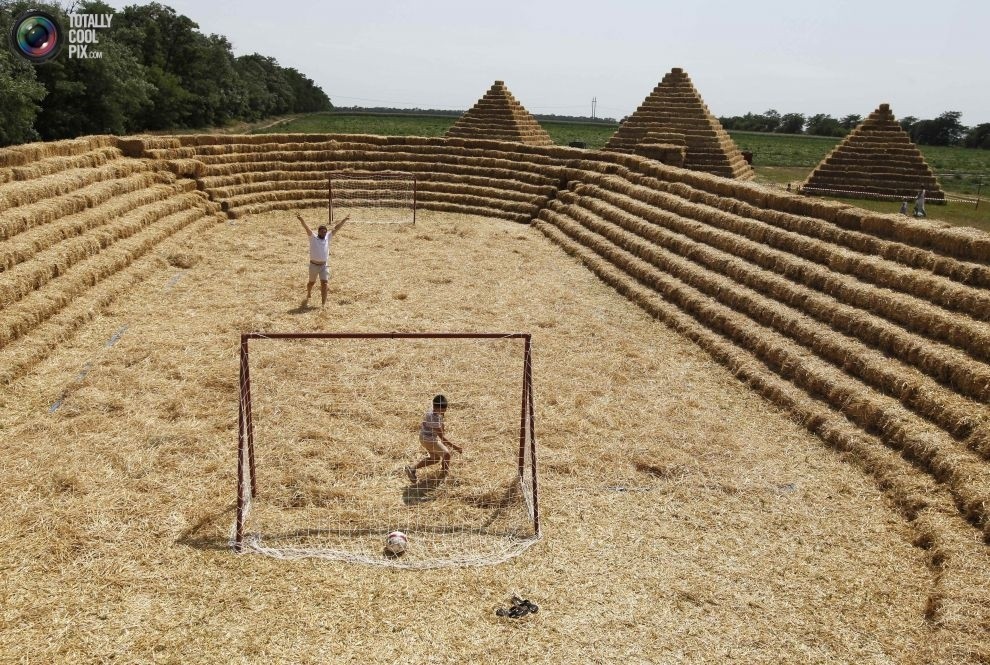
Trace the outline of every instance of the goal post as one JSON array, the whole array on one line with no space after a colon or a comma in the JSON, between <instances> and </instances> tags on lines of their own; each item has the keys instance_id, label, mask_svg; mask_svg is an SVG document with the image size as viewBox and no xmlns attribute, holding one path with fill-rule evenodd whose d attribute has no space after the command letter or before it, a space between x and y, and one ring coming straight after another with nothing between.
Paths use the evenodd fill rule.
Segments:
<instances>
[{"instance_id":1,"label":"goal post","mask_svg":"<svg viewBox=\"0 0 990 665\"><path fill-rule=\"evenodd\" d=\"M331 171L328 175L328 218L331 226L337 220L349 214L354 221L375 223L416 224L418 184L415 173L388 171L347 171Z\"/></svg>"},{"instance_id":2,"label":"goal post","mask_svg":"<svg viewBox=\"0 0 990 665\"><path fill-rule=\"evenodd\" d=\"M231 536L233 550L286 558L314 557L407 568L489 565L517 556L541 538L531 334L525 333L472 332L252 333L241 335L240 350L236 513ZM404 470L427 455L418 438L419 427L435 391L451 400L444 420L448 437L463 447L463 453L452 457L449 475L437 464L423 467L413 482ZM383 551L387 533L401 530L408 538L408 551L397 558Z\"/></svg>"}]
</instances>

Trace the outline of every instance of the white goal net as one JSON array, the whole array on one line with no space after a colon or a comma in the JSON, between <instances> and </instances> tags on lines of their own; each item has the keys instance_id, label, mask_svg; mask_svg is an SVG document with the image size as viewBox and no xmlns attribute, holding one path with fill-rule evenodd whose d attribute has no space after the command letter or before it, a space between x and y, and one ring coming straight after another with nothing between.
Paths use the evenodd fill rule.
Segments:
<instances>
[{"instance_id":1,"label":"white goal net","mask_svg":"<svg viewBox=\"0 0 990 665\"><path fill-rule=\"evenodd\" d=\"M331 225L349 215L352 221L371 223L415 224L417 209L417 180L413 173L385 171L335 171L329 173L328 190L329 221Z\"/></svg>"},{"instance_id":2,"label":"white goal net","mask_svg":"<svg viewBox=\"0 0 990 665\"><path fill-rule=\"evenodd\" d=\"M518 555L540 539L530 341L529 334L333 333L253 333L242 336L238 471L238 506L232 537L233 548L282 558L317 557L397 567L422 568L494 564ZM449 405L443 415L444 435L464 452L452 451L446 475L441 460L418 469L413 480L406 469L431 456L421 441L422 422L430 417L436 395L444 395ZM397 557L385 551L386 537L398 530L408 539L405 552Z\"/></svg>"}]
</instances>

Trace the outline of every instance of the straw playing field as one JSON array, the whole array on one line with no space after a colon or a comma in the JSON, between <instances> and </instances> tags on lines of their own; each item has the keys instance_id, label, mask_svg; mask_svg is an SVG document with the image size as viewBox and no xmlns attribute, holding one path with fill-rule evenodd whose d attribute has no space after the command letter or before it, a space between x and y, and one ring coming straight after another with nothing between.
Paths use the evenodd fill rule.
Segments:
<instances>
[{"instance_id":1,"label":"straw playing field","mask_svg":"<svg viewBox=\"0 0 990 665\"><path fill-rule=\"evenodd\" d=\"M990 322L990 236L978 231L812 199L625 154L470 138L266 134L87 138L0 150L0 639L0 660L429 661L744 661L977 663L990 658ZM232 553L227 546L235 502L239 335L249 331L522 331L534 334L536 435L541 453L543 541L497 567L412 572L321 561L292 562ZM409 561L486 556L481 547L528 544L520 498L510 493L520 373L518 352L460 348L436 357L436 348L339 350L308 363L302 345L257 341L259 495L251 533L321 546L329 536L378 557L382 532L411 512ZM307 244L294 213L325 219L331 175L341 170L373 183L383 172L416 179L417 225L349 225L334 246L333 290L327 310L301 308ZM447 481L411 489L401 469L420 454L415 426L436 383L452 397L451 435L468 445ZM542 610L517 622L494 615L516 592Z\"/></svg>"},{"instance_id":2,"label":"straw playing field","mask_svg":"<svg viewBox=\"0 0 990 665\"><path fill-rule=\"evenodd\" d=\"M350 225L334 243L331 300L326 310L299 308L306 271L306 239L290 212L273 212L205 226L162 242L150 255L146 279L123 291L110 306L3 391L0 412L0 661L433 662L928 662L979 649L980 635L927 621L937 574L893 505L870 478L750 390L706 353L623 298L533 228L497 220L427 212L418 226ZM545 539L516 559L493 567L416 572L323 561L286 561L231 553L226 545L234 500L238 335L253 330L519 330L532 331ZM540 604L540 613L515 621L494 616L513 591ZM471 452L455 460L454 477L471 475ZM454 408L447 422L456 437L459 418ZM419 454L412 435L407 455ZM304 211L312 224L322 213Z\"/></svg>"}]
</instances>

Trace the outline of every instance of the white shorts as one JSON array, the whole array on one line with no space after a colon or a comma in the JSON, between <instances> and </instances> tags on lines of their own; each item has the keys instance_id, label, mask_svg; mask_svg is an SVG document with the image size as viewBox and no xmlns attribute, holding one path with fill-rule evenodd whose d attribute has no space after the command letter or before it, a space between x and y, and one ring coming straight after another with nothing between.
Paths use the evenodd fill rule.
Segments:
<instances>
[{"instance_id":1,"label":"white shorts","mask_svg":"<svg viewBox=\"0 0 990 665\"><path fill-rule=\"evenodd\" d=\"M309 281L316 281L317 277L324 282L328 281L330 276L329 267L327 264L320 265L310 262L309 267Z\"/></svg>"}]
</instances>

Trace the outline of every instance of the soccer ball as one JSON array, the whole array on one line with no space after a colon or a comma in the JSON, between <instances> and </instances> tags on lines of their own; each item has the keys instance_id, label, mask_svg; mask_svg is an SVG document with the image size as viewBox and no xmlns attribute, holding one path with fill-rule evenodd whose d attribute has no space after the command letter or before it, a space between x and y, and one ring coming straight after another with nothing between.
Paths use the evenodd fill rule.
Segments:
<instances>
[{"instance_id":1,"label":"soccer ball","mask_svg":"<svg viewBox=\"0 0 990 665\"><path fill-rule=\"evenodd\" d=\"M385 549L386 554L392 556L400 556L406 551L408 543L407 535L400 531L393 531L388 534L386 538Z\"/></svg>"}]
</instances>

